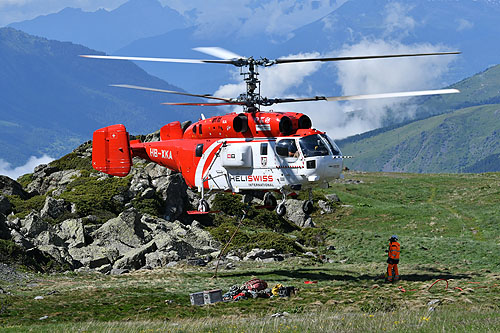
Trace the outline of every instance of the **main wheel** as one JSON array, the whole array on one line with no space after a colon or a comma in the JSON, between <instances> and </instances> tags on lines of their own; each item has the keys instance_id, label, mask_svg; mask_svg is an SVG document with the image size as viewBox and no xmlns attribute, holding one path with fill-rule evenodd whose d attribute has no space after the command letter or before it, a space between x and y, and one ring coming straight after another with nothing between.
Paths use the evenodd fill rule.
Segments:
<instances>
[{"instance_id":1,"label":"main wheel","mask_svg":"<svg viewBox=\"0 0 500 333\"><path fill-rule=\"evenodd\" d=\"M264 195L264 206L272 207L273 210L277 205L277 201L275 197L272 193L268 192L267 191Z\"/></svg>"},{"instance_id":2,"label":"main wheel","mask_svg":"<svg viewBox=\"0 0 500 333\"><path fill-rule=\"evenodd\" d=\"M209 209L209 205L207 201L205 199L201 199L198 206L198 211L203 212L207 212L211 209Z\"/></svg>"},{"instance_id":3,"label":"main wheel","mask_svg":"<svg viewBox=\"0 0 500 333\"><path fill-rule=\"evenodd\" d=\"M286 212L286 208L284 203L281 203L276 206L276 213L280 216L282 217L285 216Z\"/></svg>"},{"instance_id":4,"label":"main wheel","mask_svg":"<svg viewBox=\"0 0 500 333\"><path fill-rule=\"evenodd\" d=\"M310 200L306 200L308 201L305 201L302 207L303 212L307 215L311 214L313 210L313 202Z\"/></svg>"}]
</instances>

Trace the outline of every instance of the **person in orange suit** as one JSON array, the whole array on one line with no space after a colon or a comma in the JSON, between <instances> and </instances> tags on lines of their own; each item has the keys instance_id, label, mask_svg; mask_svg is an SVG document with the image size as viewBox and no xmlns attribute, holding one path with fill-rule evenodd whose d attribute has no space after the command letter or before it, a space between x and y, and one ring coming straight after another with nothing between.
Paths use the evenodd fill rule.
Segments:
<instances>
[{"instance_id":1,"label":"person in orange suit","mask_svg":"<svg viewBox=\"0 0 500 333\"><path fill-rule=\"evenodd\" d=\"M398 239L397 235L392 235L389 241L388 257L387 262L388 264L386 281L391 282L400 280L398 269L398 266L400 254L400 243L398 243ZM393 274L394 271L394 276Z\"/></svg>"}]
</instances>

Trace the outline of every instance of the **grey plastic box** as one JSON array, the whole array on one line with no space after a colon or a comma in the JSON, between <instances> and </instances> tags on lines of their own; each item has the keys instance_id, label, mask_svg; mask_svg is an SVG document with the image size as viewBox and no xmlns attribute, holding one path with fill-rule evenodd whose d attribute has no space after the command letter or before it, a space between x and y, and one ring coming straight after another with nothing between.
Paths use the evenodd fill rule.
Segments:
<instances>
[{"instance_id":1,"label":"grey plastic box","mask_svg":"<svg viewBox=\"0 0 500 333\"><path fill-rule=\"evenodd\" d=\"M204 299L204 303L206 304L210 304L223 301L222 300L222 290L220 289L217 289L215 290L204 291L203 293Z\"/></svg>"},{"instance_id":2,"label":"grey plastic box","mask_svg":"<svg viewBox=\"0 0 500 333\"><path fill-rule=\"evenodd\" d=\"M194 305L204 305L204 292L197 292L195 293L191 293L190 296L191 304Z\"/></svg>"}]
</instances>

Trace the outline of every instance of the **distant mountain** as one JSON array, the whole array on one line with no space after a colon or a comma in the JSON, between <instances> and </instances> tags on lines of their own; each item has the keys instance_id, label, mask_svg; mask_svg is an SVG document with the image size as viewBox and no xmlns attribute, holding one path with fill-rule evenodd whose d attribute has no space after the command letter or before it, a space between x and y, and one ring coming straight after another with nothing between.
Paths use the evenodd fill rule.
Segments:
<instances>
[{"instance_id":1,"label":"distant mountain","mask_svg":"<svg viewBox=\"0 0 500 333\"><path fill-rule=\"evenodd\" d=\"M94 12L86 12L76 8L66 8L57 13L38 17L31 20L10 24L9 26L37 36L63 41L68 41L84 45L97 50L112 52L138 39L161 34L169 31L186 27L186 20L182 15L167 6L163 7L158 0L131 0L111 11L101 9Z\"/></svg>"},{"instance_id":2,"label":"distant mountain","mask_svg":"<svg viewBox=\"0 0 500 333\"><path fill-rule=\"evenodd\" d=\"M477 172L500 171L500 65L497 65L451 86L461 89L461 94L431 97L423 100L417 111L417 115L441 114L440 115L408 123L375 130L338 141L343 153L355 156L345 164L357 170L376 171L435 172Z\"/></svg>"},{"instance_id":3,"label":"distant mountain","mask_svg":"<svg viewBox=\"0 0 500 333\"><path fill-rule=\"evenodd\" d=\"M148 74L131 62L112 62L80 58L78 54L100 53L73 43L54 41L32 36L11 28L0 28L0 61L2 65L0 75L0 152L0 158L15 165L23 164L32 155L40 156L45 153L53 157L58 157L70 151L83 141L91 139L94 130L111 124L124 123L132 134L142 134L151 132L171 121L197 120L199 116L198 109L190 107L180 109L159 104L168 101L186 101L185 97L110 87L109 84L124 83L158 87L172 90L183 90ZM205 115L211 111L204 108Z\"/></svg>"},{"instance_id":4,"label":"distant mountain","mask_svg":"<svg viewBox=\"0 0 500 333\"><path fill-rule=\"evenodd\" d=\"M347 161L346 165L351 169L367 171L412 172L423 173L460 172L477 172L500 171L499 155L500 151L500 126L500 103L491 105L476 106L433 117L418 121L387 131L380 131L376 134L349 138L338 142L344 154L355 156L352 160Z\"/></svg>"}]
</instances>

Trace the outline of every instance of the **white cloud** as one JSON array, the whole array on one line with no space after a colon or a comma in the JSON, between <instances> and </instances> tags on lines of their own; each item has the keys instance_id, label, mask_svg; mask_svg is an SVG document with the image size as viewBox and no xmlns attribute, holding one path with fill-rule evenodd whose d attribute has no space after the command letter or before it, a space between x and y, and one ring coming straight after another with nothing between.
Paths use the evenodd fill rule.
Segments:
<instances>
[{"instance_id":1,"label":"white cloud","mask_svg":"<svg viewBox=\"0 0 500 333\"><path fill-rule=\"evenodd\" d=\"M17 179L20 176L28 173L32 173L35 167L41 164L45 164L49 163L55 159L47 155L43 155L42 157L38 158L34 156L30 157L26 164L18 167L12 167L10 163L7 162L0 158L0 174L7 176L13 179Z\"/></svg>"},{"instance_id":2,"label":"white cloud","mask_svg":"<svg viewBox=\"0 0 500 333\"><path fill-rule=\"evenodd\" d=\"M465 30L471 29L474 27L474 23L462 18L460 19L459 19L455 22L458 24L457 29L458 32Z\"/></svg>"},{"instance_id":3,"label":"white cloud","mask_svg":"<svg viewBox=\"0 0 500 333\"><path fill-rule=\"evenodd\" d=\"M343 95L349 95L436 89L444 85L440 80L454 56L429 56L389 59L344 61L335 63L338 71L337 84L341 87ZM333 102L311 102L274 105L261 110L272 109L279 111L292 111L306 113L311 117L314 127L328 132L330 136L337 139L365 132L380 127L390 108L399 112L396 116L402 119L414 117L415 106L407 104L409 98L393 98L339 103ZM303 96L290 96L286 91L303 83L306 78L320 69L327 70L319 63L299 63L282 65L261 69L259 77L262 82L262 96L271 98L282 97L312 97L318 94L312 90ZM328 56L351 56L414 53L424 53L444 51L444 47L438 45L422 44L408 45L380 40L365 40L354 45L347 45L339 52L320 55L316 53L292 55L289 58ZM245 82L221 86L214 95L224 97L235 97L245 91ZM242 81L239 73L235 72L234 80ZM236 107L231 110L241 110ZM355 110L358 112L346 112Z\"/></svg>"},{"instance_id":4,"label":"white cloud","mask_svg":"<svg viewBox=\"0 0 500 333\"><path fill-rule=\"evenodd\" d=\"M399 38L407 36L415 27L416 23L414 19L410 16L408 14L412 7L409 5L402 4L397 2L391 2L385 6L385 14L386 14L384 22L386 36L394 33L399 34Z\"/></svg>"}]
</instances>

